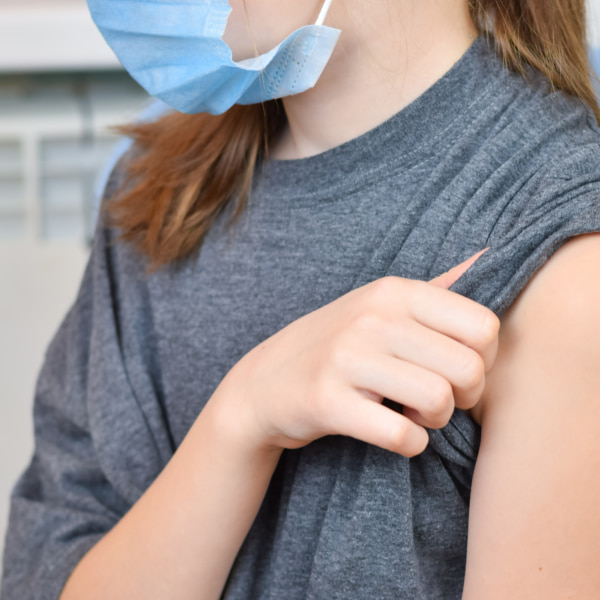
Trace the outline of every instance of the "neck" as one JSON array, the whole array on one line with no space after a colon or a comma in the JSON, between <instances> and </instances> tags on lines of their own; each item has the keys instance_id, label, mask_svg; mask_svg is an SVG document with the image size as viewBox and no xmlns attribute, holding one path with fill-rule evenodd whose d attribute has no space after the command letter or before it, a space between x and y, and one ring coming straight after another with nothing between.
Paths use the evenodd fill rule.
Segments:
<instances>
[{"instance_id":1,"label":"neck","mask_svg":"<svg viewBox=\"0 0 600 600\"><path fill-rule=\"evenodd\" d=\"M451 68L471 45L476 33L465 0L421 0L417 2L402 0L367 2L363 0L335 0L325 24L343 30L340 40L328 65L315 87L301 94L283 99L288 124L272 154L275 159L295 159L316 155L357 137L380 124L401 110L422 94ZM368 6L368 16L362 14Z\"/></svg>"}]
</instances>

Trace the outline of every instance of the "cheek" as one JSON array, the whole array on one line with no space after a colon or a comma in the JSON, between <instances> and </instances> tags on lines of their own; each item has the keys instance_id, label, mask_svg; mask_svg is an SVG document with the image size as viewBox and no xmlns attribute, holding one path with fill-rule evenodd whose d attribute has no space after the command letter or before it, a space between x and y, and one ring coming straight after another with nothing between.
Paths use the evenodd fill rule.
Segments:
<instances>
[{"instance_id":1,"label":"cheek","mask_svg":"<svg viewBox=\"0 0 600 600\"><path fill-rule=\"evenodd\" d=\"M248 19L246 15L246 11L243 0L228 0L232 10L229 16L223 39L227 44L231 48L234 60L241 60L249 57L255 54L249 27Z\"/></svg>"}]
</instances>

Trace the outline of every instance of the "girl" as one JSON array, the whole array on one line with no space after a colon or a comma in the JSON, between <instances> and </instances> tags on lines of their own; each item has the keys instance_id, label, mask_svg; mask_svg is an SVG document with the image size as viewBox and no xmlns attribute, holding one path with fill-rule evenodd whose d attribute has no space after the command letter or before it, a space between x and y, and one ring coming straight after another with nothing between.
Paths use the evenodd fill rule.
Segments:
<instances>
[{"instance_id":1,"label":"girl","mask_svg":"<svg viewBox=\"0 0 600 600\"><path fill-rule=\"evenodd\" d=\"M170 3L93 0L92 13L126 66L150 91L177 108L155 122L123 129L136 143L116 167L105 191L104 212L78 298L48 350L36 392L36 452L15 490L4 564L3 600L24 599L372 599L597 599L600 588L600 483L595 475L600 448L598 267L600 263L600 112L593 97L585 48L584 0L335 0L328 13L316 1L232 0L231 9L221 0Z\"/></svg>"}]
</instances>

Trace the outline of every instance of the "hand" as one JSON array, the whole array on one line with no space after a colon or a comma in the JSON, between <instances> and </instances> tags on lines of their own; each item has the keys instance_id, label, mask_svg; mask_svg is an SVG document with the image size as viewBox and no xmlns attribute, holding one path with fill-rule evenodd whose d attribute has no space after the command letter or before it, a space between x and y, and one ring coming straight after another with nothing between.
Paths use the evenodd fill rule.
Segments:
<instances>
[{"instance_id":1,"label":"hand","mask_svg":"<svg viewBox=\"0 0 600 600\"><path fill-rule=\"evenodd\" d=\"M485 375L495 360L500 320L490 310L447 289L477 260L482 251L433 281L424 282L388 276L349 292L335 301L295 321L253 349L237 363L220 385L229 391L221 396L231 403L240 434L256 448L299 448L324 435L336 434L349 436L407 456L413 456L423 451L429 442L425 427L440 428L447 424L455 408L470 409L477 403L484 389ZM384 398L402 406L402 414L383 405Z\"/></svg>"}]
</instances>

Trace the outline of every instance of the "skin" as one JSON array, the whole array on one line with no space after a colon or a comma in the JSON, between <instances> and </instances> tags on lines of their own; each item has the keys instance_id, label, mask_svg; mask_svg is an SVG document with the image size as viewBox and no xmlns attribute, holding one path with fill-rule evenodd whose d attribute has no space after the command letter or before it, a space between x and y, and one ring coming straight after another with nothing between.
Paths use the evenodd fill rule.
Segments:
<instances>
[{"instance_id":1,"label":"skin","mask_svg":"<svg viewBox=\"0 0 600 600\"><path fill-rule=\"evenodd\" d=\"M424 427L443 427L456 407L468 410L482 424L483 438L473 484L464 600L597 598L600 576L595 562L600 550L600 485L596 476L600 453L600 416L598 363L600 236L585 236L567 243L534 278L503 320L500 337L498 320L489 310L447 290L477 256L430 283L388 277L357 289L294 322L252 350L227 374L164 471L121 521L82 559L67 583L60 599L218 599L237 552L256 514L283 448L299 448L328 433L348 435L410 457L422 451L428 442ZM311 91L283 100L290 124L275 152L278 159L298 158L316 154L359 135L396 113L433 83L468 49L473 31L464 2L456 0L335 0L326 23L343 29L343 38L321 80ZM237 58L270 48L297 27L314 21L321 5L293 0L247 0L247 15L240 0L235 0L227 38ZM384 396L408 406L403 416L380 405ZM249 19L254 39L247 35Z\"/></svg>"},{"instance_id":2,"label":"skin","mask_svg":"<svg viewBox=\"0 0 600 600\"><path fill-rule=\"evenodd\" d=\"M476 33L464 0L399 0L334 0L324 24L341 29L342 33L330 62L315 87L302 94L284 99L289 128L273 154L273 158L290 159L314 155L343 143L368 131L402 109L419 96L454 65L471 44ZM267 51L298 27L314 23L322 6L322 1L299 2L295 0L231 0L232 11L224 37L238 60L255 54L252 37L259 52Z\"/></svg>"},{"instance_id":3,"label":"skin","mask_svg":"<svg viewBox=\"0 0 600 600\"><path fill-rule=\"evenodd\" d=\"M473 412L482 425L482 444L476 467L472 489L466 582L463 600L499 600L509 598L513 600L591 600L598 597L600 582L598 559L600 552L600 484L596 475L600 466L600 343L599 281L600 235L580 236L569 242L541 269L503 319L497 360L487 379L484 396Z\"/></svg>"}]
</instances>

